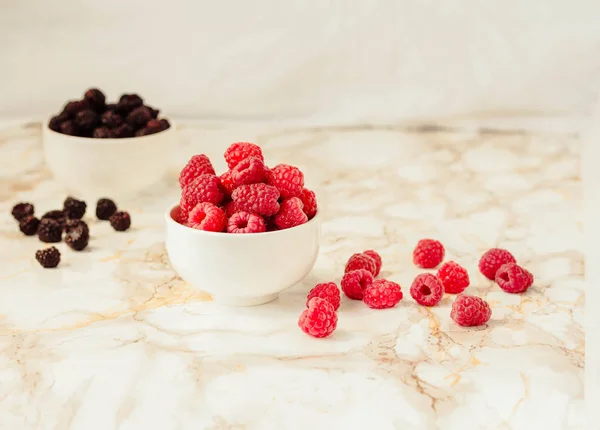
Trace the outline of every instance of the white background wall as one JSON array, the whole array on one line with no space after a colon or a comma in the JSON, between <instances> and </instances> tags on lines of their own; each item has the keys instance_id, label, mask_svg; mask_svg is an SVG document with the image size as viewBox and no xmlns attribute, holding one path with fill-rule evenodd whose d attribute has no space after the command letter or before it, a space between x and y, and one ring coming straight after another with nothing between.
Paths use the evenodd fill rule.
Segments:
<instances>
[{"instance_id":1,"label":"white background wall","mask_svg":"<svg viewBox=\"0 0 600 430\"><path fill-rule=\"evenodd\" d=\"M249 1L185 0L169 1L87 0L0 0L0 116L42 115L59 109L65 99L77 97L90 85L105 89L113 97L124 91L136 91L171 115L180 117L264 119L301 118L323 123L364 121L385 122L403 119L467 114L556 113L583 108L590 103L600 79L600 0L261 0Z\"/></svg>"}]
</instances>

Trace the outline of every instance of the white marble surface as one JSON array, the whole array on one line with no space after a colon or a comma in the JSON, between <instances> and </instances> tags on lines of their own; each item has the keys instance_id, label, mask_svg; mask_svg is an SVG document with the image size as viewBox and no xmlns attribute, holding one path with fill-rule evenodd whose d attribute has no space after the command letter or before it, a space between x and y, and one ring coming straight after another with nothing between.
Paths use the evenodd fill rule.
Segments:
<instances>
[{"instance_id":1,"label":"white marble surface","mask_svg":"<svg viewBox=\"0 0 600 430\"><path fill-rule=\"evenodd\" d=\"M32 257L41 242L21 235L9 213L14 202L33 201L40 212L58 207L66 195L43 168L38 123L22 123L0 128L0 429L105 429L299 429L303 428L388 429L580 429L583 423L584 299L579 142L573 134L561 132L478 132L476 128L414 131L402 128L291 129L225 124L181 124L181 144L174 155L181 162L207 144L210 156L218 156L231 141L245 139L262 145L269 163L288 161L301 167L324 204L323 246L317 264L306 280L266 306L230 310L215 305L208 295L183 283L170 268L163 246L162 212L178 193L174 180L133 199L117 202L132 213L133 229L122 234L88 217L93 238L87 251L78 254L59 244L64 259L57 270L43 270ZM337 331L327 340L309 339L295 326L309 288L318 282L340 279L347 256L367 248L377 249L384 259L383 275L401 284L406 294L398 308L384 311L369 310L360 303L342 300ZM472 282L469 292L487 298L494 312L487 328L465 329L457 326L448 318L452 297L446 296L438 307L427 309L417 306L407 293L412 279L419 272L411 263L411 251L418 238L435 236L444 242L449 256L469 268ZM536 276L536 283L524 296L506 294L476 272L477 257L490 246L508 247Z\"/></svg>"}]
</instances>

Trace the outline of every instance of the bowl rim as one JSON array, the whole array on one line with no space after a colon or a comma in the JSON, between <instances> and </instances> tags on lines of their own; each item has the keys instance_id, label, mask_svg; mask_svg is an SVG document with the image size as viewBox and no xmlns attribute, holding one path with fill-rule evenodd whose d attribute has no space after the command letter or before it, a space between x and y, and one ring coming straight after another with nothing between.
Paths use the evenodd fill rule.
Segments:
<instances>
[{"instance_id":1,"label":"bowl rim","mask_svg":"<svg viewBox=\"0 0 600 430\"><path fill-rule=\"evenodd\" d=\"M229 238L225 240L250 240L250 238L273 236L274 235L282 235L290 232L308 228L319 222L321 217L321 211L317 211L314 217L309 220L305 223L288 229L265 232L245 234L234 234L222 232L213 232L196 229L185 226L174 220L171 214L174 210L180 206L179 202L175 202L174 204L169 205L164 215L166 224L172 226L177 229L182 229L191 234L202 236L207 236Z\"/></svg>"}]
</instances>

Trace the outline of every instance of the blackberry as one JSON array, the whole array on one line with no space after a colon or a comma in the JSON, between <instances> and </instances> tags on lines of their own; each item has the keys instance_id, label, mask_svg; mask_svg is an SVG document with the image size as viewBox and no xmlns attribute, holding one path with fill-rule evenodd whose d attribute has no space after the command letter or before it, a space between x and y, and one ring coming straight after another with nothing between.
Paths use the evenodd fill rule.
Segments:
<instances>
[{"instance_id":1,"label":"blackberry","mask_svg":"<svg viewBox=\"0 0 600 430\"><path fill-rule=\"evenodd\" d=\"M135 136L138 137L154 134L156 132L146 127L140 129L135 132Z\"/></svg>"},{"instance_id":2,"label":"blackberry","mask_svg":"<svg viewBox=\"0 0 600 430\"><path fill-rule=\"evenodd\" d=\"M123 119L120 115L113 111L106 111L101 117L101 122L102 124L110 129L113 129L118 127L123 123Z\"/></svg>"},{"instance_id":3,"label":"blackberry","mask_svg":"<svg viewBox=\"0 0 600 430\"><path fill-rule=\"evenodd\" d=\"M126 212L121 211L113 214L110 218L110 223L113 228L117 231L124 231L130 228L131 222L130 215Z\"/></svg>"},{"instance_id":4,"label":"blackberry","mask_svg":"<svg viewBox=\"0 0 600 430\"><path fill-rule=\"evenodd\" d=\"M114 135L113 131L106 127L99 127L95 129L92 135L93 138L100 138L104 139L108 138L112 138L115 136Z\"/></svg>"},{"instance_id":5,"label":"blackberry","mask_svg":"<svg viewBox=\"0 0 600 430\"><path fill-rule=\"evenodd\" d=\"M66 220L65 212L61 210L53 210L45 213L41 218L42 219L46 219L48 218L57 221L63 230L65 228Z\"/></svg>"},{"instance_id":6,"label":"blackberry","mask_svg":"<svg viewBox=\"0 0 600 430\"><path fill-rule=\"evenodd\" d=\"M98 200L96 207L96 215L98 219L103 220L109 220L112 215L117 211L117 207L115 203L111 200L107 198L102 198Z\"/></svg>"},{"instance_id":7,"label":"blackberry","mask_svg":"<svg viewBox=\"0 0 600 430\"><path fill-rule=\"evenodd\" d=\"M122 125L113 130L113 137L116 138L129 138L134 136L134 129L128 124L122 124Z\"/></svg>"},{"instance_id":8,"label":"blackberry","mask_svg":"<svg viewBox=\"0 0 600 430\"><path fill-rule=\"evenodd\" d=\"M99 125L100 119L98 115L93 109L88 109L78 112L75 117L74 122L79 131L83 133L91 133L95 127Z\"/></svg>"},{"instance_id":9,"label":"blackberry","mask_svg":"<svg viewBox=\"0 0 600 430\"><path fill-rule=\"evenodd\" d=\"M48 125L50 129L56 132L59 132L61 124L69 119L69 117L66 113L62 113L53 117L52 117Z\"/></svg>"},{"instance_id":10,"label":"blackberry","mask_svg":"<svg viewBox=\"0 0 600 430\"><path fill-rule=\"evenodd\" d=\"M147 105L144 105L150 110L152 118L156 119L158 116L160 112L160 110Z\"/></svg>"},{"instance_id":11,"label":"blackberry","mask_svg":"<svg viewBox=\"0 0 600 430\"><path fill-rule=\"evenodd\" d=\"M33 216L26 216L19 221L19 228L21 232L27 236L34 236L37 232L40 221Z\"/></svg>"},{"instance_id":12,"label":"blackberry","mask_svg":"<svg viewBox=\"0 0 600 430\"><path fill-rule=\"evenodd\" d=\"M115 108L116 112L122 115L126 115L139 106L143 105L143 99L136 94L123 94L120 98Z\"/></svg>"},{"instance_id":13,"label":"blackberry","mask_svg":"<svg viewBox=\"0 0 600 430\"><path fill-rule=\"evenodd\" d=\"M115 111L117 104L113 103L111 104L106 104L105 107L105 111Z\"/></svg>"},{"instance_id":14,"label":"blackberry","mask_svg":"<svg viewBox=\"0 0 600 430\"><path fill-rule=\"evenodd\" d=\"M42 242L51 243L60 242L61 240L63 228L61 226L58 221L50 218L44 218L40 220L37 232L39 238Z\"/></svg>"},{"instance_id":15,"label":"blackberry","mask_svg":"<svg viewBox=\"0 0 600 430\"><path fill-rule=\"evenodd\" d=\"M146 128L153 131L154 133L159 132L163 130L163 125L160 120L154 119L151 120L146 123Z\"/></svg>"},{"instance_id":16,"label":"blackberry","mask_svg":"<svg viewBox=\"0 0 600 430\"><path fill-rule=\"evenodd\" d=\"M75 101L69 101L64 107L62 113L66 114L69 118L73 118L78 112L91 108L89 102L85 100L77 100Z\"/></svg>"},{"instance_id":17,"label":"blackberry","mask_svg":"<svg viewBox=\"0 0 600 430\"><path fill-rule=\"evenodd\" d=\"M76 219L81 219L84 215L86 211L87 206L84 201L78 200L72 197L67 197L63 204L63 210L64 214L67 218Z\"/></svg>"},{"instance_id":18,"label":"blackberry","mask_svg":"<svg viewBox=\"0 0 600 430\"><path fill-rule=\"evenodd\" d=\"M168 120L163 118L160 121L162 125L162 130L166 130L167 129L171 126Z\"/></svg>"},{"instance_id":19,"label":"blackberry","mask_svg":"<svg viewBox=\"0 0 600 430\"><path fill-rule=\"evenodd\" d=\"M73 121L69 120L67 120L59 125L58 130L59 133L67 135L76 136L79 134L78 130L76 126Z\"/></svg>"},{"instance_id":20,"label":"blackberry","mask_svg":"<svg viewBox=\"0 0 600 430\"><path fill-rule=\"evenodd\" d=\"M18 221L23 218L27 216L32 216L34 213L34 208L33 204L24 202L26 203L19 203L13 207L11 213L14 218Z\"/></svg>"},{"instance_id":21,"label":"blackberry","mask_svg":"<svg viewBox=\"0 0 600 430\"><path fill-rule=\"evenodd\" d=\"M59 251L56 247L52 246L52 247L42 250L36 251L35 257L42 267L47 268L55 268L60 262L60 258L61 256Z\"/></svg>"},{"instance_id":22,"label":"blackberry","mask_svg":"<svg viewBox=\"0 0 600 430\"><path fill-rule=\"evenodd\" d=\"M72 249L77 251L81 251L87 247L89 240L89 229L87 225L84 221L78 220L69 220L67 223L67 231L65 235L65 243Z\"/></svg>"},{"instance_id":23,"label":"blackberry","mask_svg":"<svg viewBox=\"0 0 600 430\"><path fill-rule=\"evenodd\" d=\"M87 224L88 223L86 223L80 219L67 219L65 228L67 232L72 229L80 227L87 230L89 234L89 228Z\"/></svg>"},{"instance_id":24,"label":"blackberry","mask_svg":"<svg viewBox=\"0 0 600 430\"><path fill-rule=\"evenodd\" d=\"M152 119L152 112L148 107L144 106L140 106L131 111L128 115L126 119L127 123L136 129L143 127L146 123Z\"/></svg>"},{"instance_id":25,"label":"blackberry","mask_svg":"<svg viewBox=\"0 0 600 430\"><path fill-rule=\"evenodd\" d=\"M84 99L92 106L92 108L98 112L102 112L105 107L105 95L98 89L93 88L87 90L84 95Z\"/></svg>"}]
</instances>

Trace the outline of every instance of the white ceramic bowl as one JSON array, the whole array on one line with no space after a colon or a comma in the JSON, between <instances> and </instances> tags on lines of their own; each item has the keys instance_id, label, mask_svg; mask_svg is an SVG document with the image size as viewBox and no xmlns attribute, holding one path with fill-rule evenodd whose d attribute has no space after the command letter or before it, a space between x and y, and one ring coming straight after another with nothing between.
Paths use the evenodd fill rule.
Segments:
<instances>
[{"instance_id":1,"label":"white ceramic bowl","mask_svg":"<svg viewBox=\"0 0 600 430\"><path fill-rule=\"evenodd\" d=\"M266 303L275 299L279 293L301 281L311 270L319 252L320 226L319 214L305 224L285 230L252 234L234 234L207 232L186 227L175 221L179 213L179 205L175 204L165 212L166 226L166 249L173 268L185 281L202 290L211 293L215 302L233 306L252 306Z\"/></svg>"},{"instance_id":2,"label":"white ceramic bowl","mask_svg":"<svg viewBox=\"0 0 600 430\"><path fill-rule=\"evenodd\" d=\"M168 129L158 133L146 136L118 139L104 139L77 137L58 133L50 129L46 122L43 127L43 148L46 162L55 179L73 194L92 198L120 196L134 194L160 181L171 167L171 157L176 144L175 138L176 132L173 122Z\"/></svg>"}]
</instances>

